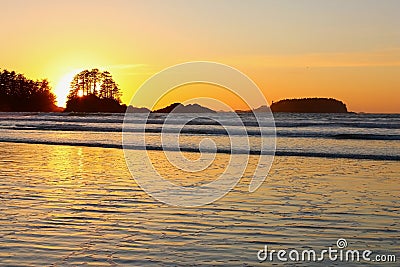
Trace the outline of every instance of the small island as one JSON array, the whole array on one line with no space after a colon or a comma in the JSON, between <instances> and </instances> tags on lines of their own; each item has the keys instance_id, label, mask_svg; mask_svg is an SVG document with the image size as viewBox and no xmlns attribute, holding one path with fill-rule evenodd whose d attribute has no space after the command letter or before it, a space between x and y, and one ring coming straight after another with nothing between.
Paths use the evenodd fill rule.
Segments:
<instances>
[{"instance_id":1,"label":"small island","mask_svg":"<svg viewBox=\"0 0 400 267\"><path fill-rule=\"evenodd\" d=\"M266 112L281 113L347 113L348 111L346 105L341 101L331 98L302 98L298 99L287 99L281 100L277 102L272 102L272 105L269 107L264 105L257 108L253 110L236 110L235 113L262 113Z\"/></svg>"},{"instance_id":2,"label":"small island","mask_svg":"<svg viewBox=\"0 0 400 267\"><path fill-rule=\"evenodd\" d=\"M96 112L119 113L124 113L127 109L126 105L122 104L120 99L121 93L119 88L108 71L101 72L99 69L93 69L91 70L85 70L77 74L71 82L71 89L68 96L65 112Z\"/></svg>"},{"instance_id":3,"label":"small island","mask_svg":"<svg viewBox=\"0 0 400 267\"><path fill-rule=\"evenodd\" d=\"M186 105L179 103L174 103L164 108L158 109L151 112L154 113L172 113L170 112L177 113L216 113L216 111L200 105L198 104L190 104Z\"/></svg>"},{"instance_id":4,"label":"small island","mask_svg":"<svg viewBox=\"0 0 400 267\"><path fill-rule=\"evenodd\" d=\"M281 100L277 102L273 102L270 108L272 112L279 112L302 113L347 113L348 111L346 105L341 101L331 98L303 98L299 99L287 99Z\"/></svg>"}]
</instances>

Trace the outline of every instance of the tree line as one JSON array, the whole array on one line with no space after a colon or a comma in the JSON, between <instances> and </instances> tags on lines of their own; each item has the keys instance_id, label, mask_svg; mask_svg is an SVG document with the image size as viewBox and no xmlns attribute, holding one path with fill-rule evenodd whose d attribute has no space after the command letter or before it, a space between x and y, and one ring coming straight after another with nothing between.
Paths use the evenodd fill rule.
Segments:
<instances>
[{"instance_id":1,"label":"tree line","mask_svg":"<svg viewBox=\"0 0 400 267\"><path fill-rule=\"evenodd\" d=\"M51 88L47 79L37 80L36 81L29 79L22 74L4 69L0 71L0 111L37 111L48 112L57 110L55 103L55 95L51 92Z\"/></svg>"},{"instance_id":2,"label":"tree line","mask_svg":"<svg viewBox=\"0 0 400 267\"><path fill-rule=\"evenodd\" d=\"M70 84L70 90L68 96L66 111L81 112L125 112L126 105L121 104L121 90L108 71L101 71L98 69L86 70L76 74ZM56 97L54 95L47 79L39 80L34 81L17 72L0 69L0 111L13 112L29 111L40 112L45 112L62 111L63 109L56 106Z\"/></svg>"}]
</instances>

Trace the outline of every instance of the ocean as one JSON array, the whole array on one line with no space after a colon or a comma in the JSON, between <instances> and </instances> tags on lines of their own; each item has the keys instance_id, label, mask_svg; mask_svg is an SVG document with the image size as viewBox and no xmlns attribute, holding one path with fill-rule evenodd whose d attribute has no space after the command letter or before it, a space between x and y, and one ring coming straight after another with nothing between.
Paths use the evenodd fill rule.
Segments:
<instances>
[{"instance_id":1,"label":"ocean","mask_svg":"<svg viewBox=\"0 0 400 267\"><path fill-rule=\"evenodd\" d=\"M376 265L376 255L396 255L399 262L400 212L400 114L274 114L275 124L259 127L252 115L240 114L247 132L240 131L231 113L215 113L193 120L182 129L178 127L188 114L175 114L165 123L166 114L152 114L147 122L145 147L134 137L141 135L140 124L146 114L136 114L124 122L124 114L26 113L0 113L0 266L268 266L272 264L305 266L330 265L357 266L360 262L327 261L321 262L299 261L259 260L258 253L267 246L273 250L313 249L320 251L329 247L337 248L337 239L346 239L348 249L372 250L372 261L363 260L361 265ZM129 149L134 153L146 150L155 167L173 182L187 187L196 186L212 181L223 172L232 154L249 154L246 170L238 184L227 195L208 205L189 208L166 205L146 194L133 179L126 165L122 143L122 125L125 133L132 137ZM267 178L257 191L250 193L248 187L261 153L260 144L261 134L276 134L276 148L274 160ZM212 165L198 173L186 173L169 165L162 149L175 153L183 152L188 159L200 159L200 154L215 153ZM230 139L240 145L246 137L250 142L250 149L231 150ZM169 137L179 132L180 151L176 151ZM139 159L134 167L137 175L147 176ZM199 143L205 138L213 140L199 148ZM395 262L386 262L384 266L396 266ZM222 121L225 128L215 122Z\"/></svg>"}]
</instances>

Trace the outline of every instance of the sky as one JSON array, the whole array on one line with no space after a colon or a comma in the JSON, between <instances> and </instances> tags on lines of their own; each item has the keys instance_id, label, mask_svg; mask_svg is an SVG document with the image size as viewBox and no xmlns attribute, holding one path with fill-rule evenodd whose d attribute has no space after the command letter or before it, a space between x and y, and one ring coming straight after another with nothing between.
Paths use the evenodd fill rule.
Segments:
<instances>
[{"instance_id":1,"label":"sky","mask_svg":"<svg viewBox=\"0 0 400 267\"><path fill-rule=\"evenodd\" d=\"M122 101L127 105L138 88L153 75L170 66L191 61L211 61L229 65L241 71L254 81L262 91L269 103L286 98L315 97L331 97L344 101L352 112L400 113L400 0L337 0L333 1L315 0L250 0L246 1L230 0L148 0L104 1L100 0L66 1L38 0L34 1L0 0L2 33L0 45L0 68L17 71L32 79L48 78L58 98L58 105L64 106L69 82L75 74L84 69L97 68L110 71L123 93ZM168 95L161 101L162 105L183 101L196 97L209 97L227 101L235 109L245 108L243 103L234 97L227 97L224 91L213 90L213 86L204 85L204 90L197 85L179 89L183 92ZM210 107L218 109L218 104L210 103ZM258 99L250 99L256 104Z\"/></svg>"}]
</instances>

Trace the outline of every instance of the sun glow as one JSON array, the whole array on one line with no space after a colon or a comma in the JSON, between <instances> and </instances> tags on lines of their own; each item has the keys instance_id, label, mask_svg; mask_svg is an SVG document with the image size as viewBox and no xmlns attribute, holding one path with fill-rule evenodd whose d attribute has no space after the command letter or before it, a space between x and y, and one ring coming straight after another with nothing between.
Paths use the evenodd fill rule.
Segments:
<instances>
[{"instance_id":1,"label":"sun glow","mask_svg":"<svg viewBox=\"0 0 400 267\"><path fill-rule=\"evenodd\" d=\"M65 107L66 105L67 97L69 93L70 89L70 84L75 75L79 73L82 69L76 69L61 77L56 86L54 92L56 96L57 104L57 105L61 107Z\"/></svg>"}]
</instances>

